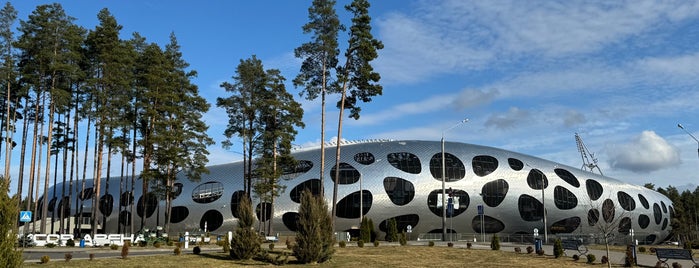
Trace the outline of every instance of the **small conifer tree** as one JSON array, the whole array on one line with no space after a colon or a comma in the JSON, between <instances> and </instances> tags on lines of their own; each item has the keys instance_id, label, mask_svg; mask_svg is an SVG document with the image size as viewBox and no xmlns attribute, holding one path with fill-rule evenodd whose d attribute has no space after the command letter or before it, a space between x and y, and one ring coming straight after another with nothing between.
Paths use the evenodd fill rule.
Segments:
<instances>
[{"instance_id":1,"label":"small conifer tree","mask_svg":"<svg viewBox=\"0 0 699 268\"><path fill-rule=\"evenodd\" d=\"M494 234L491 240L491 244L490 246L492 250L500 250L500 240L498 236Z\"/></svg>"},{"instance_id":2,"label":"small conifer tree","mask_svg":"<svg viewBox=\"0 0 699 268\"><path fill-rule=\"evenodd\" d=\"M397 223L395 219L396 218L392 218L387 221L387 229L386 238L385 240L389 242L394 242L398 241L398 236Z\"/></svg>"},{"instance_id":3,"label":"small conifer tree","mask_svg":"<svg viewBox=\"0 0 699 268\"><path fill-rule=\"evenodd\" d=\"M0 234L4 235L7 238L13 238L11 239L0 239L0 267L19 267L23 265L22 251L16 250L15 246L17 234L17 229L15 225L19 216L18 196L10 197L9 194L10 179L0 176Z\"/></svg>"},{"instance_id":4,"label":"small conifer tree","mask_svg":"<svg viewBox=\"0 0 699 268\"><path fill-rule=\"evenodd\" d=\"M359 239L363 241L364 242L371 242L371 229L368 217L363 217L361 222L360 225L360 235Z\"/></svg>"},{"instance_id":5,"label":"small conifer tree","mask_svg":"<svg viewBox=\"0 0 699 268\"><path fill-rule=\"evenodd\" d=\"M302 192L299 210L299 220L297 224L298 230L296 234L296 243L293 248L294 254L299 262L312 264L325 262L331 258L334 253L334 246L335 240L333 234L331 217L328 211L328 207L322 196L315 196L307 189Z\"/></svg>"},{"instance_id":6,"label":"small conifer tree","mask_svg":"<svg viewBox=\"0 0 699 268\"><path fill-rule=\"evenodd\" d=\"M258 234L253 229L255 219L254 216L251 201L246 197L240 199L238 210L238 225L233 234L230 244L231 248L230 251L230 255L233 259L248 260L258 255L261 251L261 246L262 242Z\"/></svg>"},{"instance_id":7,"label":"small conifer tree","mask_svg":"<svg viewBox=\"0 0 699 268\"><path fill-rule=\"evenodd\" d=\"M553 253L555 258L559 258L559 257L563 256L564 252L561 239L556 239L554 242L553 249Z\"/></svg>"}]
</instances>

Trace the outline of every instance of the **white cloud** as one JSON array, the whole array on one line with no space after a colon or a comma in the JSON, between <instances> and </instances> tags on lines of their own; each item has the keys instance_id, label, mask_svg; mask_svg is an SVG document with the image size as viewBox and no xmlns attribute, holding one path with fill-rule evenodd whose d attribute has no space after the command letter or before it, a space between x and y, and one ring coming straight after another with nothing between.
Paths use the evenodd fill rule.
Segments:
<instances>
[{"instance_id":1,"label":"white cloud","mask_svg":"<svg viewBox=\"0 0 699 268\"><path fill-rule=\"evenodd\" d=\"M407 116L412 116L417 114L421 114L433 112L442 109L454 100L454 94L444 94L442 95L436 95L427 99L415 102L409 102L386 108L377 113L362 115L360 120L346 120L345 122L349 125L373 125L385 123L388 121Z\"/></svg>"},{"instance_id":2,"label":"white cloud","mask_svg":"<svg viewBox=\"0 0 699 268\"><path fill-rule=\"evenodd\" d=\"M669 144L666 140L659 136L653 131L643 131L640 136L628 143L609 148L607 153L610 159L609 163L612 168L623 169L638 173L646 173L679 165L681 161L679 152L677 148Z\"/></svg>"},{"instance_id":3,"label":"white cloud","mask_svg":"<svg viewBox=\"0 0 699 268\"><path fill-rule=\"evenodd\" d=\"M523 110L517 107L512 107L505 113L492 115L485 123L485 126L490 127L494 127L500 129L509 129L513 127L518 124L525 123L530 116L530 112L526 110Z\"/></svg>"},{"instance_id":4,"label":"white cloud","mask_svg":"<svg viewBox=\"0 0 699 268\"><path fill-rule=\"evenodd\" d=\"M607 47L619 44L632 37L642 44L651 33L669 24L699 16L699 4L686 1L671 1L659 2L650 0L644 1L612 2L544 1L451 1L423 1L419 7L410 14L393 13L378 19L379 36L386 46L380 53L377 65L387 83L414 83L435 75L503 66L524 58L535 58L540 61L550 59L563 59L601 51Z\"/></svg>"}]
</instances>

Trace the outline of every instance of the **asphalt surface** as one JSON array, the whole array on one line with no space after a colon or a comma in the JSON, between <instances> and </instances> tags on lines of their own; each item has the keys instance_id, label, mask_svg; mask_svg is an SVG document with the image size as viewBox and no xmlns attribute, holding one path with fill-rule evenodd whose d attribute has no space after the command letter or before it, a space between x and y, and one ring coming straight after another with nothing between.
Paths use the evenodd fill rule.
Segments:
<instances>
[{"instance_id":1,"label":"asphalt surface","mask_svg":"<svg viewBox=\"0 0 699 268\"><path fill-rule=\"evenodd\" d=\"M94 258L121 258L121 247L115 251L108 248L100 248L58 247L52 248L36 247L24 249L23 254L26 262L32 262L36 263L40 262L40 258L45 255L49 256L51 260L64 260L66 253L72 253L73 260L84 259L89 259L89 254L94 254ZM129 257L173 254L173 248L162 249L150 247L146 248L132 247L129 252ZM637 265L644 267L654 267L658 261L655 255L644 253L637 253ZM514 247L519 247L522 252L526 252L526 247L534 245L524 244L501 243L501 250L507 252L514 252ZM611 251L609 260L614 264L624 264L625 252L619 252ZM684 267L692 267L696 264L689 260L668 260L668 264L671 268L673 262L677 262ZM596 263L600 262L602 256L606 255L606 251L602 250L590 249L588 253L596 255ZM480 250L490 250L490 243L472 243L472 248ZM213 245L201 246L202 252L210 252L221 251L220 247ZM546 255L552 255L553 249L552 245L542 245ZM454 247L461 248L467 248L467 242L459 241L454 243ZM428 241L410 241L409 244L417 246L422 245L427 245ZM193 246L188 249L182 249L182 254L192 254ZM578 252L568 250L566 254L568 259ZM434 246L447 246L447 242L437 241ZM586 261L584 257L579 260L581 263ZM348 243L347 246L353 246L354 243Z\"/></svg>"}]
</instances>

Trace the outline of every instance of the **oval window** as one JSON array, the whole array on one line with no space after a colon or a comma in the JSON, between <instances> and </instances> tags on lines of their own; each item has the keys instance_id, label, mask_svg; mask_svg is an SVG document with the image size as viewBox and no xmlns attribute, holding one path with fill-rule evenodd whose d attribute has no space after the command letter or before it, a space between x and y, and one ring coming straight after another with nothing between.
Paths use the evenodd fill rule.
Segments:
<instances>
[{"instance_id":1,"label":"oval window","mask_svg":"<svg viewBox=\"0 0 699 268\"><path fill-rule=\"evenodd\" d=\"M415 194L415 190L413 184L406 180L400 178L394 177L386 177L383 182L385 191L392 202L396 205L402 206L407 204L413 200Z\"/></svg>"},{"instance_id":2,"label":"oval window","mask_svg":"<svg viewBox=\"0 0 699 268\"><path fill-rule=\"evenodd\" d=\"M580 184L578 180L573 174L568 171L564 169L558 168L554 169L555 172L560 178L576 188L580 186Z\"/></svg>"},{"instance_id":3,"label":"oval window","mask_svg":"<svg viewBox=\"0 0 699 268\"><path fill-rule=\"evenodd\" d=\"M472 168L474 173L478 176L483 177L495 171L498 167L498 160L492 156L484 155L481 155L473 157L472 162Z\"/></svg>"},{"instance_id":4,"label":"oval window","mask_svg":"<svg viewBox=\"0 0 699 268\"><path fill-rule=\"evenodd\" d=\"M201 184L195 188L192 192L192 201L199 203L210 203L215 201L219 199L223 194L224 190L223 183L212 181Z\"/></svg>"},{"instance_id":5,"label":"oval window","mask_svg":"<svg viewBox=\"0 0 699 268\"><path fill-rule=\"evenodd\" d=\"M360 209L362 210L362 214L366 215L371 208L372 204L372 194L367 190L363 190L361 199L362 199L363 206L360 208L360 193L359 191L352 193L348 195L342 199L337 203L336 216L340 218L359 218L360 213Z\"/></svg>"},{"instance_id":6,"label":"oval window","mask_svg":"<svg viewBox=\"0 0 699 268\"><path fill-rule=\"evenodd\" d=\"M442 153L438 153L433 155L430 161L430 171L434 179L441 181L442 175L442 165L444 164L445 168L444 173L446 182L452 182L462 180L465 176L465 167L463 163L460 159L453 155L445 152L444 163L442 163Z\"/></svg>"},{"instance_id":7,"label":"oval window","mask_svg":"<svg viewBox=\"0 0 699 268\"><path fill-rule=\"evenodd\" d=\"M419 174L421 171L421 163L419 158L415 155L411 153L405 152L400 152L398 153L391 153L387 155L387 159L390 164L394 167L402 171L413 174Z\"/></svg>"},{"instance_id":8,"label":"oval window","mask_svg":"<svg viewBox=\"0 0 699 268\"><path fill-rule=\"evenodd\" d=\"M524 166L524 163L521 161L517 159L513 158L508 158L508 163L511 168L512 169L516 171L522 170Z\"/></svg>"},{"instance_id":9,"label":"oval window","mask_svg":"<svg viewBox=\"0 0 699 268\"><path fill-rule=\"evenodd\" d=\"M369 152L361 152L354 155L354 160L358 163L365 165L369 165L374 163L375 162L375 158L373 154Z\"/></svg>"},{"instance_id":10,"label":"oval window","mask_svg":"<svg viewBox=\"0 0 699 268\"><path fill-rule=\"evenodd\" d=\"M492 181L485 184L482 188L481 192L484 203L491 207L495 207L499 205L505 198L509 188L507 181L503 179L497 179L499 180Z\"/></svg>"},{"instance_id":11,"label":"oval window","mask_svg":"<svg viewBox=\"0 0 699 268\"><path fill-rule=\"evenodd\" d=\"M319 179L311 179L301 183L295 187L290 191L290 198L293 202L300 203L301 197L303 190L307 189L314 195L319 195L321 191L321 189L320 184L321 184Z\"/></svg>"},{"instance_id":12,"label":"oval window","mask_svg":"<svg viewBox=\"0 0 699 268\"><path fill-rule=\"evenodd\" d=\"M635 202L632 197L628 194L620 190L617 194L618 200L620 205L623 209L627 211L631 211L635 209L636 205Z\"/></svg>"},{"instance_id":13,"label":"oval window","mask_svg":"<svg viewBox=\"0 0 699 268\"><path fill-rule=\"evenodd\" d=\"M313 162L306 160L297 160L295 164L289 165L289 164L282 166L282 174L280 178L286 180L290 180L295 178L311 170L313 166Z\"/></svg>"},{"instance_id":14,"label":"oval window","mask_svg":"<svg viewBox=\"0 0 699 268\"><path fill-rule=\"evenodd\" d=\"M602 194L603 190L602 185L598 182L594 180L590 179L589 178L586 182L586 187L588 195L592 201L594 201L600 198Z\"/></svg>"},{"instance_id":15,"label":"oval window","mask_svg":"<svg viewBox=\"0 0 699 268\"><path fill-rule=\"evenodd\" d=\"M358 170L355 169L352 165L342 162L341 162L339 166L340 167L339 174L339 180L337 180L338 184L351 184L355 183L359 181L361 175ZM330 171L330 175L334 183L336 180L336 168L337 167L333 166Z\"/></svg>"},{"instance_id":16,"label":"oval window","mask_svg":"<svg viewBox=\"0 0 699 268\"><path fill-rule=\"evenodd\" d=\"M170 224L171 223L178 223L183 221L188 217L189 213L189 209L185 206L176 206L171 208Z\"/></svg>"},{"instance_id":17,"label":"oval window","mask_svg":"<svg viewBox=\"0 0 699 268\"><path fill-rule=\"evenodd\" d=\"M527 177L527 184L528 184L530 188L537 190L541 190L543 186L544 190L548 186L548 182L547 178L544 173L537 169L531 169Z\"/></svg>"},{"instance_id":18,"label":"oval window","mask_svg":"<svg viewBox=\"0 0 699 268\"><path fill-rule=\"evenodd\" d=\"M570 191L565 188L557 185L554 189L554 202L556 207L562 210L567 210L575 208L577 205L577 197Z\"/></svg>"}]
</instances>

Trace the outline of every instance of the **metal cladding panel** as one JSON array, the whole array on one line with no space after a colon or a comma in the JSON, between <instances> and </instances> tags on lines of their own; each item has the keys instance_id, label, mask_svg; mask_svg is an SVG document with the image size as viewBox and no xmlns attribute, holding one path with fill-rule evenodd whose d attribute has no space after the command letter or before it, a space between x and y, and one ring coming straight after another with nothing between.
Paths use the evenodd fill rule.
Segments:
<instances>
[{"instance_id":1,"label":"metal cladding panel","mask_svg":"<svg viewBox=\"0 0 699 268\"><path fill-rule=\"evenodd\" d=\"M664 228L653 220L646 228L640 228L638 218L642 214L654 217L653 204L663 204L672 208L672 203L668 198L655 191L536 157L490 147L460 143L445 142L445 152L458 158L464 165L465 175L462 179L446 182L446 188L465 191L470 201L465 211L449 220L452 229L459 233L475 233L471 220L478 216L477 205L484 205L484 214L504 223L504 228L498 232L506 234L531 233L534 228L543 229L542 221L527 221L521 217L518 205L520 196L528 195L541 202L541 190L531 188L526 179L532 169L540 170L546 177L548 184L544 191L548 227L551 233L592 234L598 232L596 227L588 225L588 209L601 209L603 200L611 199L615 206L616 216L630 217L635 234L656 235L655 243L659 242L669 235L671 226ZM348 144L341 146L341 161L350 165L359 172L361 179L361 188L370 192L372 197L371 207L365 215L378 224L385 220L403 215L415 214L419 215L419 222L413 226L413 233L425 233L442 228L442 217L432 212L428 206L428 194L436 190L441 192L442 186L441 176L434 177L430 171L430 161L434 155L441 155L441 141L377 141ZM210 210L219 211L223 217L223 224L212 232L221 233L234 229L236 222L231 210L232 193L244 190L242 162L207 167L210 174L204 174L200 182L192 182L181 176L177 180L183 185L181 194L173 200L172 207L183 206L188 208L189 214L183 221L170 225L170 233L200 230L203 215ZM287 188L275 201L273 216L273 231L278 232L289 232L281 219L286 212L297 212L299 204L291 200L290 193L293 188L306 181L320 178L320 155L319 148L294 151L293 155L298 160L310 161L313 165L308 171L280 180ZM395 205L384 188L384 180L388 177L396 177L412 183L415 192L413 200L404 205ZM193 202L192 194L199 185L217 181L224 186L222 197L208 203ZM404 171L393 166L388 159L390 153L412 153L420 162L420 172L416 174ZM324 175L325 198L329 205L332 201L333 187L331 172L335 165L335 146L326 146L326 157ZM495 206L488 205L482 194L485 185L494 185L503 182L507 183L507 193ZM482 177L474 173L473 160L475 156L489 156L498 161L497 169ZM130 209L118 206L119 187L110 186L109 192L115 197L114 213L107 219L106 233L117 233L118 212ZM351 194L360 191L360 181L354 183L338 185L338 201ZM574 217L580 218L580 225L572 230L551 230L553 224ZM586 180L594 180L603 186L600 199L591 200L586 187ZM359 217L350 219L336 217L336 230L346 230L359 226ZM625 211L619 204L618 194L621 191L631 196L636 206L632 211ZM571 193L577 201L574 207L561 209L557 206L555 196L570 196ZM578 187L561 178L554 170L563 169L577 178ZM160 210L160 220L156 214L146 219L146 226L163 225L164 211ZM362 163L355 161L355 154L371 153L373 160ZM520 170L512 169L507 160L511 158L519 160L523 165ZM142 197L140 183L137 179L134 203ZM642 207L638 194L645 196L650 204L649 208ZM670 210L665 210L659 217L670 222ZM140 228L140 218L134 213L135 228ZM85 203L85 212L89 212L90 203ZM91 187L93 181L88 181L85 187ZM260 201L254 198L253 205L257 205ZM119 180L112 178L112 183L117 184ZM572 200L557 200L564 203Z\"/></svg>"}]
</instances>

